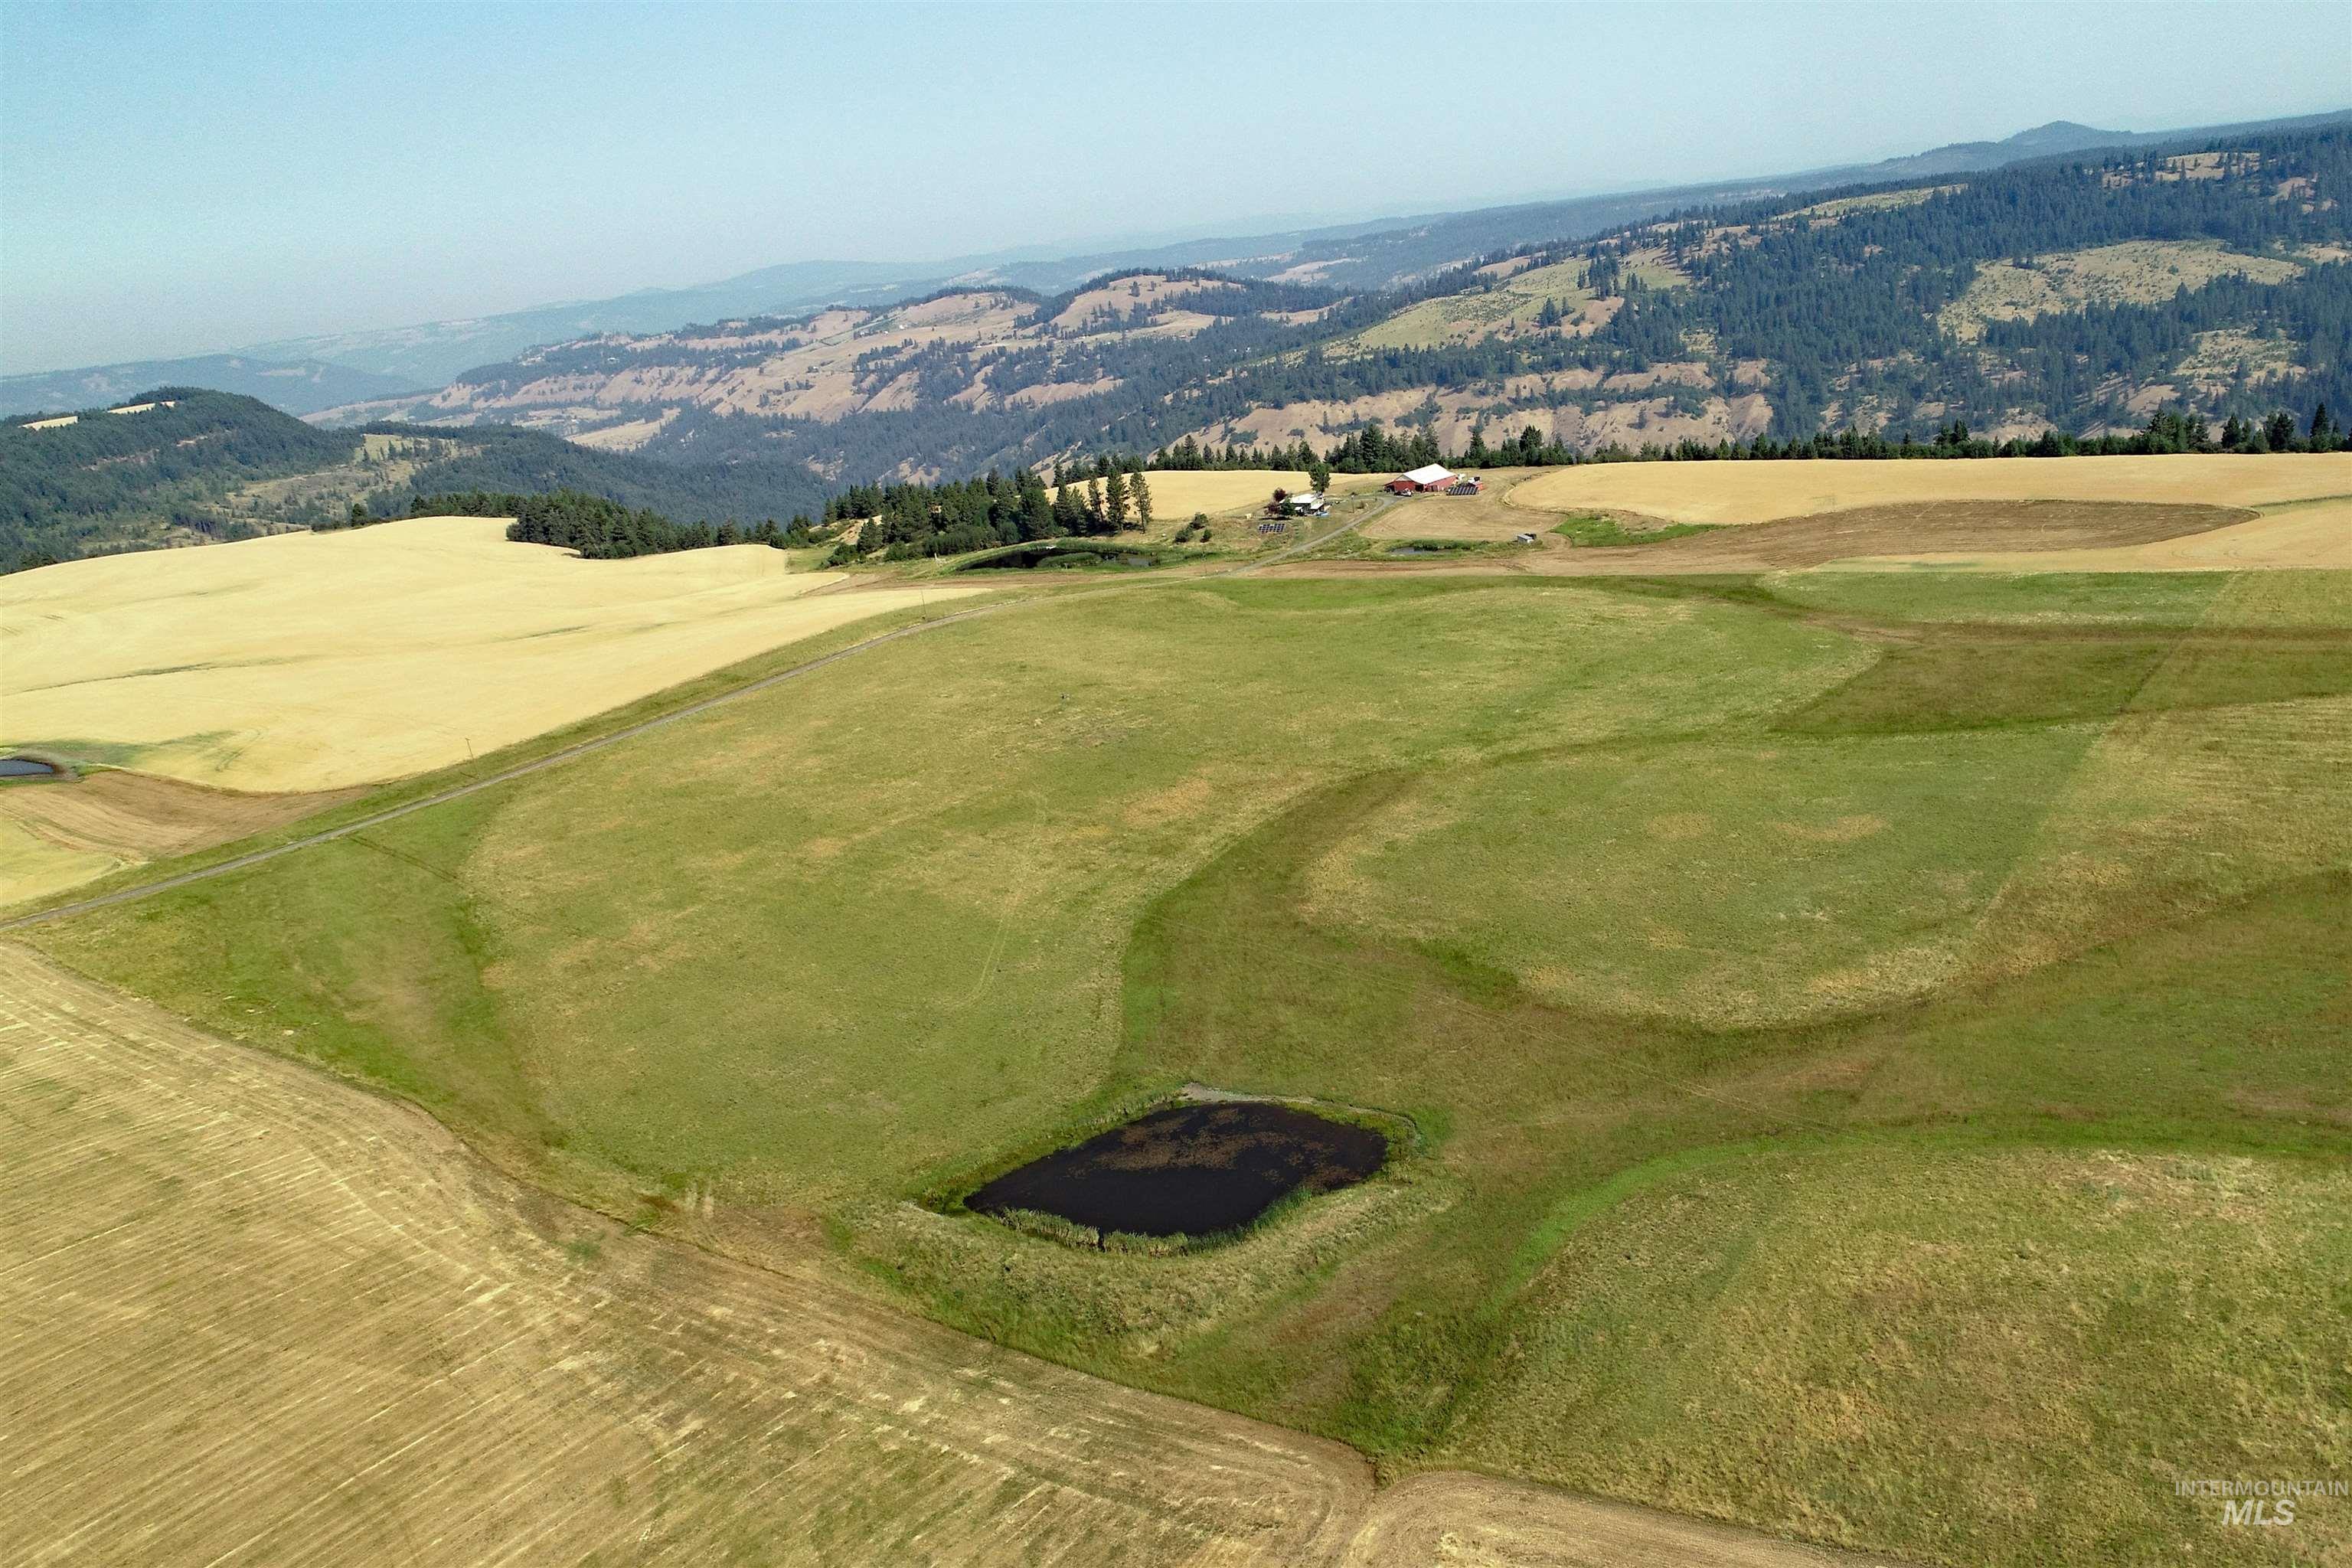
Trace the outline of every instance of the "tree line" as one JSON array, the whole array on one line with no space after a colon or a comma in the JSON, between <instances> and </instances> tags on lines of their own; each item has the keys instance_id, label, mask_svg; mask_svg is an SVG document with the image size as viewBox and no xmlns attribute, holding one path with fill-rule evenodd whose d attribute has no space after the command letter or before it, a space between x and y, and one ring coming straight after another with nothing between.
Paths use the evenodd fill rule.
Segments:
<instances>
[{"instance_id":1,"label":"tree line","mask_svg":"<svg viewBox=\"0 0 2352 1568\"><path fill-rule=\"evenodd\" d=\"M1099 536L1150 526L1154 503L1142 460L1130 456L1099 458L1078 467L1057 463L1052 486L1035 469L992 470L983 478L934 484L910 482L853 486L826 502L824 524L844 531L827 564L844 564L879 550L885 560L907 560L1054 538ZM845 535L856 524L855 541Z\"/></svg>"},{"instance_id":2,"label":"tree line","mask_svg":"<svg viewBox=\"0 0 2352 1568\"><path fill-rule=\"evenodd\" d=\"M1056 471L1077 473L1115 467L1150 469L1200 468L1304 469L1317 490L1328 486L1330 474L1402 471L1433 463L1461 468L1570 466L1583 463L1638 461L1951 458L2216 453L2330 452L2352 448L2352 435L2321 401L2305 424L2284 409L2254 419L2231 416L2218 426L2194 412L2158 410L2136 432L2073 436L2051 427L2031 437L1992 439L1972 433L1964 420L1948 421L1926 438L1853 426L1778 439L1767 435L1750 440L1609 446L1589 453L1571 449L1530 424L1515 437L1489 444L1480 425L1462 452L1445 452L1429 430L1391 435L1376 418L1319 454L1303 439L1292 447L1201 448L1190 437L1143 460L1126 455L1106 455L1056 467ZM1193 460L1202 453L1213 454L1213 461Z\"/></svg>"},{"instance_id":3,"label":"tree line","mask_svg":"<svg viewBox=\"0 0 2352 1568\"><path fill-rule=\"evenodd\" d=\"M472 491L413 496L404 512L378 513L355 501L348 517L322 526L328 530L365 527L405 517L446 516L510 517L508 540L572 549L586 559L618 559L741 543L760 543L781 549L815 542L813 526L806 517L796 517L790 525L780 525L772 517L746 527L733 520L682 523L649 508L630 508L605 497L565 488L548 493Z\"/></svg>"}]
</instances>

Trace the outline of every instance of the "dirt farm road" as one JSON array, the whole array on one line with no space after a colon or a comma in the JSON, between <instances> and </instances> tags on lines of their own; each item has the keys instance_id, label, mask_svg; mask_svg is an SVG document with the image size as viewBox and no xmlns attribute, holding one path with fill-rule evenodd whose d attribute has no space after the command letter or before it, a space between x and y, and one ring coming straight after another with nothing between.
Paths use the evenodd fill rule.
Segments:
<instances>
[{"instance_id":1,"label":"dirt farm road","mask_svg":"<svg viewBox=\"0 0 2352 1568\"><path fill-rule=\"evenodd\" d=\"M213 1037L7 942L0 951L0 1414L16 1458L0 1475L13 1562L131 1563L658 1562L1283 1565L1790 1568L1864 1561L1645 1510L1461 1474L1427 1474L1376 1495L1365 1462L1345 1447L1090 1378L904 1316L815 1277L764 1270L625 1228L507 1180L423 1114L285 1059Z\"/></svg>"}]
</instances>

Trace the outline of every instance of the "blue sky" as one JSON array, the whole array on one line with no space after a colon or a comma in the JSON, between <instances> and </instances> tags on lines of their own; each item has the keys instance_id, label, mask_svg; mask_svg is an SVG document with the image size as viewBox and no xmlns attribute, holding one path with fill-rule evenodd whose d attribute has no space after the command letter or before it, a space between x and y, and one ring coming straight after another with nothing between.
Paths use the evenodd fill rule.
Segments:
<instances>
[{"instance_id":1,"label":"blue sky","mask_svg":"<svg viewBox=\"0 0 2352 1568\"><path fill-rule=\"evenodd\" d=\"M709 280L781 261L823 258L920 259L1024 245L1084 250L1104 240L1371 216L1865 160L2064 119L2138 130L2306 112L2352 104L2352 10L2329 5L1154 5L441 4L78 5L0 0L0 365L11 373L233 347L275 337L384 326Z\"/></svg>"}]
</instances>

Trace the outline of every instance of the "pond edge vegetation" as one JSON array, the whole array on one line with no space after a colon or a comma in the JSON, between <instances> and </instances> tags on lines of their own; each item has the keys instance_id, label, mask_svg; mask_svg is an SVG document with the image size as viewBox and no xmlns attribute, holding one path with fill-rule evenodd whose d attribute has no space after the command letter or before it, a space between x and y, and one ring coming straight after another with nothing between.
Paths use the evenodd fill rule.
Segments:
<instances>
[{"instance_id":1,"label":"pond edge vegetation","mask_svg":"<svg viewBox=\"0 0 2352 1568\"><path fill-rule=\"evenodd\" d=\"M1294 1187L1244 1224L1204 1234L1158 1236L1100 1229L1045 1212L1017 1207L989 1214L966 1206L969 1198L1002 1175L1159 1111L1213 1104L1281 1106L1379 1132L1388 1148L1377 1169L1342 1190L1368 1188L1395 1180L1431 1152L1431 1142L1413 1118L1404 1113L1301 1096L1265 1095L1223 1090L1197 1083L1184 1086L1122 1098L992 1157L982 1164L961 1166L951 1176L927 1184L908 1200L913 1206L947 1218L979 1222L1084 1251L1160 1257L1196 1254L1226 1247L1276 1227L1316 1198L1331 1195Z\"/></svg>"}]
</instances>

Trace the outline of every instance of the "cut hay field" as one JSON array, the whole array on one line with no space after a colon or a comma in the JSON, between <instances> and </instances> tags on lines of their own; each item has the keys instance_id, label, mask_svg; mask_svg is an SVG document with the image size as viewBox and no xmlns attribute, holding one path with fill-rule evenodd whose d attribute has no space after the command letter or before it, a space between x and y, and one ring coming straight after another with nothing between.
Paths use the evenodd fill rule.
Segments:
<instances>
[{"instance_id":1,"label":"cut hay field","mask_svg":"<svg viewBox=\"0 0 2352 1568\"><path fill-rule=\"evenodd\" d=\"M2211 530L2143 542L1994 553L1955 552L1864 556L1838 563L1852 570L1878 571L1905 567L2013 572L2201 572L2265 569L2318 569L2352 572L2352 496L2261 504L2254 518Z\"/></svg>"},{"instance_id":2,"label":"cut hay field","mask_svg":"<svg viewBox=\"0 0 2352 1568\"><path fill-rule=\"evenodd\" d=\"M747 1267L684 1243L655 1240L501 1179L424 1117L285 1062L208 1037L9 946L0 946L0 1087L12 1109L12 1136L0 1152L0 1384L23 1457L0 1481L14 1561L403 1563L569 1561L1087 1564L1405 1568L1438 1537L1475 1543L1496 1568L1708 1560L1762 1568L1829 1568L1864 1562L1640 1510L1442 1471L1376 1498L1363 1460L1342 1447L1100 1382L917 1321L803 1272Z\"/></svg>"},{"instance_id":3,"label":"cut hay field","mask_svg":"<svg viewBox=\"0 0 2352 1568\"><path fill-rule=\"evenodd\" d=\"M14 783L0 788L0 906L39 900L122 869L245 838L357 797L361 789L286 794L247 794L207 788L171 779L110 769L94 769L75 776Z\"/></svg>"},{"instance_id":4,"label":"cut hay field","mask_svg":"<svg viewBox=\"0 0 2352 1568\"><path fill-rule=\"evenodd\" d=\"M1511 496L1520 505L1549 511L1606 510L1672 521L1724 524L1751 523L1864 507L1953 501L2064 501L2194 505L2247 509L2326 498L2352 497L2352 452L2247 457L2216 454L1950 460L1591 464L1552 470L1519 486Z\"/></svg>"},{"instance_id":5,"label":"cut hay field","mask_svg":"<svg viewBox=\"0 0 2352 1568\"><path fill-rule=\"evenodd\" d=\"M2316 1501L2294 1534L2231 1529L2174 1480L2345 1470L2346 1163L2352 1158L2352 578L2323 573L2001 575L1926 572L1650 578L1165 579L943 626L551 769L264 863L26 931L47 956L236 1041L290 1055L416 1103L512 1175L653 1232L858 1291L1073 1368L1355 1446L1392 1480L1459 1466L1941 1564L2324 1562L2352 1535L2352 1500ZM1408 1117L1419 1137L1388 1172L1205 1251L1153 1257L1075 1247L919 1203L1188 1082ZM1832 465L1687 465L1719 475ZM1446 1535L1416 1514L1390 1541Z\"/></svg>"},{"instance_id":6,"label":"cut hay field","mask_svg":"<svg viewBox=\"0 0 2352 1568\"><path fill-rule=\"evenodd\" d=\"M585 562L551 548L507 542L501 519L415 519L327 534L294 534L199 551L117 554L14 575L0 583L0 654L7 662L4 742L209 786L250 792L312 792L391 779L456 763L631 700L780 645L916 601L915 589L841 592L841 576L790 572L782 552L751 545L617 562ZM981 590L934 587L930 597Z\"/></svg>"}]
</instances>

